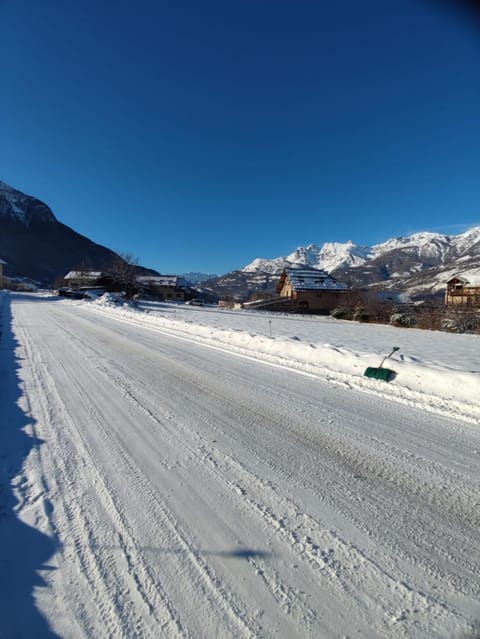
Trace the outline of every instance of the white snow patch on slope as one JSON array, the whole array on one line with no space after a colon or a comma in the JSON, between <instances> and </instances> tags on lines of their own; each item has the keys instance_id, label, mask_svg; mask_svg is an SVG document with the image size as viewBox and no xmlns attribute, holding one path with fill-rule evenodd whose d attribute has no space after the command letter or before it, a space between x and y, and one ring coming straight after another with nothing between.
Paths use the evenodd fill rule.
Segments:
<instances>
[{"instance_id":1,"label":"white snow patch on slope","mask_svg":"<svg viewBox=\"0 0 480 639\"><path fill-rule=\"evenodd\" d=\"M0 182L0 193L8 202L10 210L9 213L24 223L26 222L26 212L24 204L27 199L25 195L1 181Z\"/></svg>"}]
</instances>

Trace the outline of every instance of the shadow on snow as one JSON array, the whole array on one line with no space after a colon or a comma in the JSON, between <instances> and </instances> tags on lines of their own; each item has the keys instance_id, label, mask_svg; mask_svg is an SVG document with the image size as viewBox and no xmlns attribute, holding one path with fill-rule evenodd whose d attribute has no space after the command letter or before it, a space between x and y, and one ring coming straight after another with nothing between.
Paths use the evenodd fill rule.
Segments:
<instances>
[{"instance_id":1,"label":"shadow on snow","mask_svg":"<svg viewBox=\"0 0 480 639\"><path fill-rule=\"evenodd\" d=\"M36 607L33 589L46 585L38 571L51 569L46 563L55 551L56 543L46 535L21 521L15 511L17 503L14 493L14 482L21 478L24 462L32 450L41 445L42 441L26 434L25 428L33 423L18 404L22 394L18 375L19 359L15 352L18 343L12 331L9 295L0 293L0 402L1 410L0 433L0 636L5 639L34 637L38 639L54 639L58 637Z\"/></svg>"}]
</instances>

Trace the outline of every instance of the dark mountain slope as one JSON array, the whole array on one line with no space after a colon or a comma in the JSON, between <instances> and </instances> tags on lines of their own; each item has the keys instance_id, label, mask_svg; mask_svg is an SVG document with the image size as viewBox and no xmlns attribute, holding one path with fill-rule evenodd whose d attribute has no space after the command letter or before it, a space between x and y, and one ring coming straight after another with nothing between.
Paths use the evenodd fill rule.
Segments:
<instances>
[{"instance_id":1,"label":"dark mountain slope","mask_svg":"<svg viewBox=\"0 0 480 639\"><path fill-rule=\"evenodd\" d=\"M4 274L9 277L27 277L40 282L45 285L50 285L59 277L63 277L68 271L80 267L93 270L106 270L116 258L116 254L109 249L94 242L58 221L49 207L37 198L24 194L0 181L0 257L7 262Z\"/></svg>"}]
</instances>

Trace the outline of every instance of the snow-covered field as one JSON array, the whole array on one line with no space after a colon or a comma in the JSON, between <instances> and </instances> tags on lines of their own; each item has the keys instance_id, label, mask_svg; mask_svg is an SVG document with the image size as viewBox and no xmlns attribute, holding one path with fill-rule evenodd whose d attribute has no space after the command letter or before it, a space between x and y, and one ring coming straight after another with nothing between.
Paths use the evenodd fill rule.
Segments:
<instances>
[{"instance_id":1,"label":"snow-covered field","mask_svg":"<svg viewBox=\"0 0 480 639\"><path fill-rule=\"evenodd\" d=\"M471 635L480 618L480 338L306 317L146 303L137 308L119 307L106 297L95 302L72 301L32 294L12 294L1 296L0 391L2 418L0 437L0 637L315 637L419 637L458 638ZM386 364L397 373L389 384L364 377L365 367L376 366L394 345L401 348Z\"/></svg>"}]
</instances>

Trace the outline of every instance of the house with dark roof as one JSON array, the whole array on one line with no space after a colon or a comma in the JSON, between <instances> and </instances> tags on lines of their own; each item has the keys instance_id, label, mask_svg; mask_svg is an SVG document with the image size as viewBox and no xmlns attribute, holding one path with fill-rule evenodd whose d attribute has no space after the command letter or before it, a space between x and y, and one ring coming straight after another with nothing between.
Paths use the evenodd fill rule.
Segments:
<instances>
[{"instance_id":1,"label":"house with dark roof","mask_svg":"<svg viewBox=\"0 0 480 639\"><path fill-rule=\"evenodd\" d=\"M174 275L148 275L144 276L138 276L136 280L142 293L156 298L155 299L171 301L184 301L185 297L186 281L181 277Z\"/></svg>"},{"instance_id":2,"label":"house with dark roof","mask_svg":"<svg viewBox=\"0 0 480 639\"><path fill-rule=\"evenodd\" d=\"M99 286L99 280L103 277L103 273L99 271L80 270L78 271L71 271L66 274L64 278L65 284L73 288L81 288Z\"/></svg>"},{"instance_id":3,"label":"house with dark roof","mask_svg":"<svg viewBox=\"0 0 480 639\"><path fill-rule=\"evenodd\" d=\"M480 272L478 273L468 274L464 276L460 275L456 275L447 281L447 287L445 297L445 304L448 306L462 306L480 308Z\"/></svg>"},{"instance_id":4,"label":"house with dark roof","mask_svg":"<svg viewBox=\"0 0 480 639\"><path fill-rule=\"evenodd\" d=\"M337 306L348 287L324 271L307 266L297 267L292 266L284 269L281 275L276 291L280 297L290 299L292 306L299 311L329 312Z\"/></svg>"}]
</instances>

